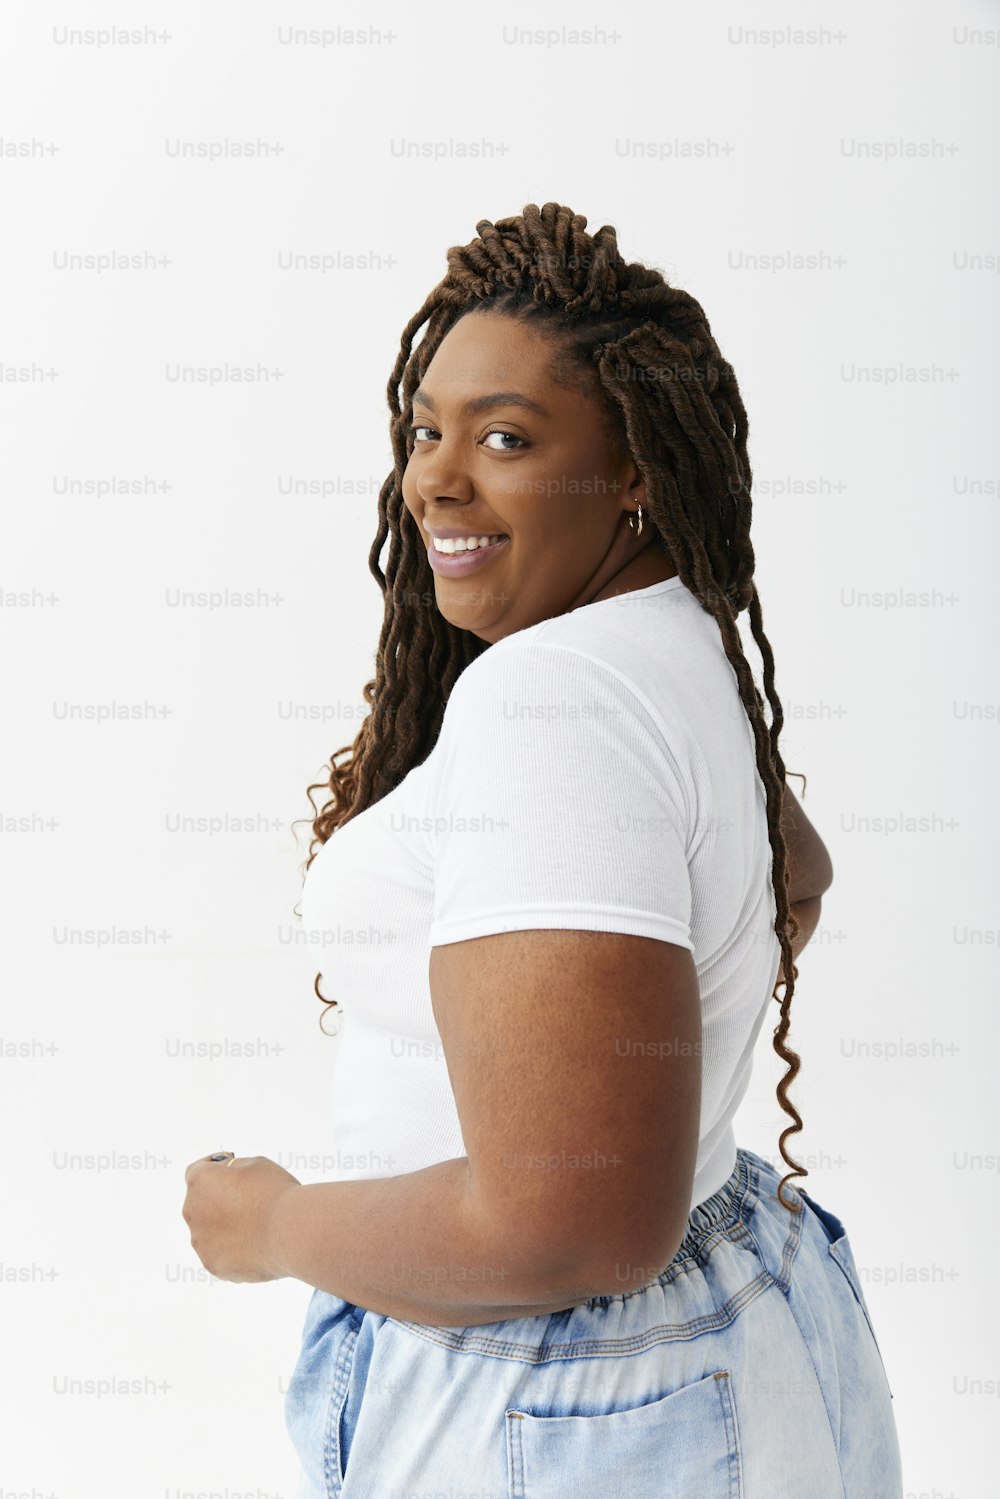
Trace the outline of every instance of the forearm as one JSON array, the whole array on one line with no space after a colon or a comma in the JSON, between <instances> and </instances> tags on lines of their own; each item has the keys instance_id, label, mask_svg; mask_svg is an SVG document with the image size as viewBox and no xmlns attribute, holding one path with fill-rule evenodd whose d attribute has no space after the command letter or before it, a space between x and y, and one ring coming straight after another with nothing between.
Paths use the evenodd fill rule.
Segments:
<instances>
[{"instance_id":1,"label":"forearm","mask_svg":"<svg viewBox=\"0 0 1000 1499\"><path fill-rule=\"evenodd\" d=\"M539 1263L523 1235L516 1246L511 1232L501 1236L478 1205L472 1191L467 1158L460 1157L411 1173L391 1177L298 1185L276 1200L268 1228L268 1254L277 1275L294 1277L359 1306L394 1318L438 1326L479 1325L504 1319L544 1314L578 1304L598 1293L571 1269L561 1273Z\"/></svg>"}]
</instances>

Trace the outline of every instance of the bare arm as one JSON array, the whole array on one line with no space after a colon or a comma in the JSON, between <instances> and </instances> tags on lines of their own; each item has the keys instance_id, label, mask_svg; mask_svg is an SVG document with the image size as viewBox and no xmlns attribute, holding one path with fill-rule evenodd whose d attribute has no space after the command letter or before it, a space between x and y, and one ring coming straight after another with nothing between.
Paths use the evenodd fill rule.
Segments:
<instances>
[{"instance_id":1,"label":"bare arm","mask_svg":"<svg viewBox=\"0 0 1000 1499\"><path fill-rule=\"evenodd\" d=\"M428 968L432 1000L468 1155L393 1177L296 1185L280 1193L269 1216L263 1255L275 1276L291 1276L385 1316L434 1326L459 1327L550 1313L644 1284L669 1264L684 1235L695 1171L701 1089L701 1019L696 969L689 949L653 938L585 930L529 929L434 946Z\"/></svg>"}]
</instances>

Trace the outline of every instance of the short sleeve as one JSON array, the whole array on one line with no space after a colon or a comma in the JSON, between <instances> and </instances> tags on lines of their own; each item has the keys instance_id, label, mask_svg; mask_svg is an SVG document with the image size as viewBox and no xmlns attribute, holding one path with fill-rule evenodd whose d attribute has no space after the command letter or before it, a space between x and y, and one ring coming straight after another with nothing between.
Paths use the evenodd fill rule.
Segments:
<instances>
[{"instance_id":1,"label":"short sleeve","mask_svg":"<svg viewBox=\"0 0 1000 1499\"><path fill-rule=\"evenodd\" d=\"M450 694L434 756L428 840L434 867L434 906L428 941L431 947L496 933L537 928L591 929L652 937L694 949L691 933L692 898L687 854L696 820L694 780L685 773L683 752L650 704L613 666L565 645L510 641L492 646L465 669Z\"/></svg>"}]
</instances>

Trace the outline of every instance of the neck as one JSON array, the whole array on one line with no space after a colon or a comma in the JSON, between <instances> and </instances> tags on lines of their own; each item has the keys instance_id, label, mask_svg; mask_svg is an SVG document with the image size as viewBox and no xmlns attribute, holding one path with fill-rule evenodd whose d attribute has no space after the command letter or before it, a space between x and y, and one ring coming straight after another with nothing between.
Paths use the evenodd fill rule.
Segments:
<instances>
[{"instance_id":1,"label":"neck","mask_svg":"<svg viewBox=\"0 0 1000 1499\"><path fill-rule=\"evenodd\" d=\"M599 571L569 608L575 608L584 604L615 596L621 593L643 588L678 575L678 570L658 537L654 534L647 542L642 538L642 548L609 576Z\"/></svg>"}]
</instances>

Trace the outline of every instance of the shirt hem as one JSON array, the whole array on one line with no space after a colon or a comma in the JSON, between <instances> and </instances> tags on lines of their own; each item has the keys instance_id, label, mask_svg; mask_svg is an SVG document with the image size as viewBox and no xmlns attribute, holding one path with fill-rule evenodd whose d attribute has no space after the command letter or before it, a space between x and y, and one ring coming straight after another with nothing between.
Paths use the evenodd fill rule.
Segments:
<instances>
[{"instance_id":1,"label":"shirt hem","mask_svg":"<svg viewBox=\"0 0 1000 1499\"><path fill-rule=\"evenodd\" d=\"M682 946L694 954L694 944L683 923L660 916L650 916L608 908L582 912L577 909L563 910L547 908L542 910L519 909L432 923L429 929L427 943L429 947L447 945L481 936L533 929L590 930L648 937Z\"/></svg>"}]
</instances>

